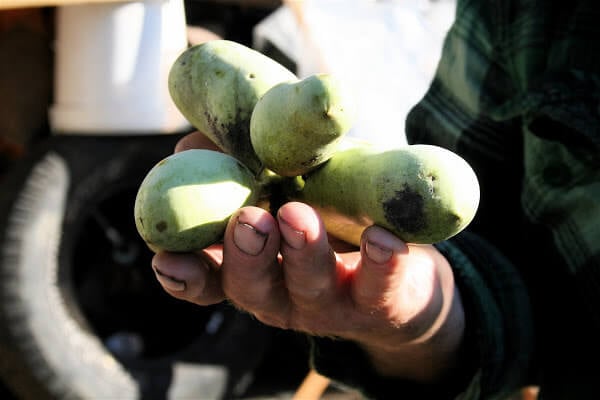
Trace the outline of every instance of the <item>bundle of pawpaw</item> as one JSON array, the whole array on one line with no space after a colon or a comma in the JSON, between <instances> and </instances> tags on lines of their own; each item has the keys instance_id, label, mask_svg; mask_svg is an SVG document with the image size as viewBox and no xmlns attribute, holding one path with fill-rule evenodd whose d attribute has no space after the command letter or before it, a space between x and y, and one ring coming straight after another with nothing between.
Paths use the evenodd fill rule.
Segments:
<instances>
[{"instance_id":1,"label":"bundle of pawpaw","mask_svg":"<svg viewBox=\"0 0 600 400\"><path fill-rule=\"evenodd\" d=\"M157 163L149 172L139 187L134 208L135 223L139 233L153 251L183 252L200 250L221 240L230 217L239 208L248 205L265 205L273 210L284 201L297 200L311 205L322 215L328 233L358 246L362 232L367 226L375 224L387 229L408 243L434 243L450 238L465 228L474 218L479 202L479 183L469 163L453 152L433 145L408 145L390 148L348 138L346 134L352 126L356 112L351 96L332 74L317 74L301 79L276 61L244 45L229 40L213 40L187 49L176 60L169 73L169 90L174 103L191 124L210 138L221 151L192 149L173 154Z\"/></svg>"}]
</instances>

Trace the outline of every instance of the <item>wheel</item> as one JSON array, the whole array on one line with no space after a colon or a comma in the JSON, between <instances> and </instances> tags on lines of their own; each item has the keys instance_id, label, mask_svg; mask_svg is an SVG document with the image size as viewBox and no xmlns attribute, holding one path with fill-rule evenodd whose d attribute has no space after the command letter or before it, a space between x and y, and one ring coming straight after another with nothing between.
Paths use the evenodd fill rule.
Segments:
<instances>
[{"instance_id":1,"label":"wheel","mask_svg":"<svg viewBox=\"0 0 600 400\"><path fill-rule=\"evenodd\" d=\"M133 219L133 203L137 187L152 165L171 152L178 137L168 135L140 137L52 137L38 146L1 182L0 210L7 210L0 220L0 373L12 390L22 399L216 399L237 397L244 392L252 380L252 371L259 365L273 332L227 304L199 307L171 298L159 287L150 268L151 253L138 236Z\"/></svg>"}]
</instances>

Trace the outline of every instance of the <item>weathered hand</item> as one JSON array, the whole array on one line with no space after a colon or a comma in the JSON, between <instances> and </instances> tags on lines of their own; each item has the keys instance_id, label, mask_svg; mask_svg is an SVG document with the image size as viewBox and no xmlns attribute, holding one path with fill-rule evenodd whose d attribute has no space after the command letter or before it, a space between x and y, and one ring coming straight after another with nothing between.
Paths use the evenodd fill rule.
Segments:
<instances>
[{"instance_id":1,"label":"weathered hand","mask_svg":"<svg viewBox=\"0 0 600 400\"><path fill-rule=\"evenodd\" d=\"M201 305L206 305L228 300L266 324L285 329L291 329L319 336L332 336L355 341L366 349L379 373L427 382L441 378L453 363L462 338L464 326L462 305L454 284L452 272L446 260L433 246L406 244L382 228L372 226L364 232L359 249L335 247L335 252L318 214L305 203L291 202L283 205L275 217L259 207L246 207L239 210L229 221L222 245L213 246L198 254L158 253L153 260L153 267L163 288L174 297ZM181 142L176 149L210 146L202 136L190 136Z\"/></svg>"}]
</instances>

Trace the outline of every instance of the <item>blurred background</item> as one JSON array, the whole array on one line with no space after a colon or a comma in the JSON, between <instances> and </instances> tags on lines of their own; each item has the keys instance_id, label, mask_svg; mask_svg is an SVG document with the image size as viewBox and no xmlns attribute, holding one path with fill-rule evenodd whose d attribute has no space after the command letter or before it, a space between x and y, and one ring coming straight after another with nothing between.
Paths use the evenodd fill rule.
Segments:
<instances>
[{"instance_id":1,"label":"blurred background","mask_svg":"<svg viewBox=\"0 0 600 400\"><path fill-rule=\"evenodd\" d=\"M256 49L278 61L301 77L318 72L333 72L351 87L359 101L359 118L350 135L391 144L404 144L404 116L424 93L435 70L445 33L453 19L453 0L406 0L400 1L334 0L290 1L260 0L142 0L0 0L0 399L177 399L292 398L308 372L307 343L301 335L265 327L227 304L201 308L172 299L160 289L150 269L151 254L137 234L132 217L133 202L139 182L156 162L171 153L176 140L193 129L172 105L166 89L166 75L172 62L186 47L217 38L231 39ZM357 393L330 384L322 398L353 399Z\"/></svg>"}]
</instances>

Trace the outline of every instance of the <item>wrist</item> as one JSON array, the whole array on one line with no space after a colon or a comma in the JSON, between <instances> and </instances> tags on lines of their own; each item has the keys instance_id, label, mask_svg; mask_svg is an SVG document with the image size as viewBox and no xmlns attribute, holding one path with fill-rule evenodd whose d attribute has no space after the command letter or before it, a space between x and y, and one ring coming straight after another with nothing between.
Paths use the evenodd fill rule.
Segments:
<instances>
[{"instance_id":1,"label":"wrist","mask_svg":"<svg viewBox=\"0 0 600 400\"><path fill-rule=\"evenodd\" d=\"M452 273L449 266L441 274L441 288L443 299L443 303L433 323L418 337L408 342L390 346L383 346L371 343L364 343L360 346L365 350L375 371L383 377L397 377L423 383L431 383L445 380L464 362L461 357L465 330L465 318L460 294L454 283Z\"/></svg>"}]
</instances>

